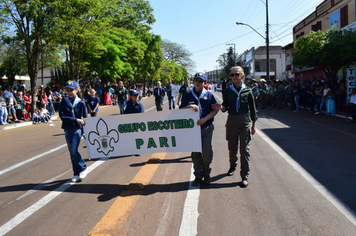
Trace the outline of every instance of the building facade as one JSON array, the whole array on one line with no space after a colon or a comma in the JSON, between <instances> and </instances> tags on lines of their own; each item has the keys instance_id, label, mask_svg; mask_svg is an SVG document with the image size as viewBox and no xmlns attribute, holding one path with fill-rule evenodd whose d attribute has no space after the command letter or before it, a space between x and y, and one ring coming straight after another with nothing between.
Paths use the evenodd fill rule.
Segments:
<instances>
[{"instance_id":1,"label":"building facade","mask_svg":"<svg viewBox=\"0 0 356 236\"><path fill-rule=\"evenodd\" d=\"M317 31L319 30L324 31L328 29L333 29L337 30L346 29L356 29L356 17L355 13L356 9L356 0L326 0L316 7L316 10L298 24L293 28L293 40L294 42L300 37L308 34L312 31ZM316 77L317 79L321 79L325 77L323 70L320 68L297 68L292 66L292 72L297 79L308 79L311 77ZM342 74L341 72L339 76L341 78Z\"/></svg>"},{"instance_id":2,"label":"building facade","mask_svg":"<svg viewBox=\"0 0 356 236\"><path fill-rule=\"evenodd\" d=\"M237 60L237 64L244 68L245 74L246 74L246 78L250 79L254 79L258 80L263 78L266 79L267 77L267 52L265 46L261 46L256 49L254 47L246 51L239 56ZM283 80L287 79L285 71L286 65L285 51L282 50L282 46L270 46L269 49L270 69L269 67L270 75L270 80L276 80L274 79Z\"/></svg>"}]
</instances>

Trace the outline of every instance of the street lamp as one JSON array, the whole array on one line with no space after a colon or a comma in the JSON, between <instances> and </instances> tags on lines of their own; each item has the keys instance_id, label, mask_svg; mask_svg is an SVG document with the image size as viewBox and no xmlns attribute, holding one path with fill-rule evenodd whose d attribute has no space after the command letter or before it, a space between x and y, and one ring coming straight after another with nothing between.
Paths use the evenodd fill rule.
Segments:
<instances>
[{"instance_id":1,"label":"street lamp","mask_svg":"<svg viewBox=\"0 0 356 236\"><path fill-rule=\"evenodd\" d=\"M234 66L236 66L236 54L235 43L228 43L225 45L234 45L234 56L233 54L234 58L233 56L234 62Z\"/></svg>"},{"instance_id":2,"label":"street lamp","mask_svg":"<svg viewBox=\"0 0 356 236\"><path fill-rule=\"evenodd\" d=\"M262 35L252 27L248 24L243 23L239 22L236 22L237 25L244 25L249 27L253 30L264 39L265 39L266 43L266 56L267 64L266 79L269 80L270 78L270 71L269 50L269 32L268 11L268 0L266 0L266 4L265 2L266 8L266 37L265 37Z\"/></svg>"}]
</instances>

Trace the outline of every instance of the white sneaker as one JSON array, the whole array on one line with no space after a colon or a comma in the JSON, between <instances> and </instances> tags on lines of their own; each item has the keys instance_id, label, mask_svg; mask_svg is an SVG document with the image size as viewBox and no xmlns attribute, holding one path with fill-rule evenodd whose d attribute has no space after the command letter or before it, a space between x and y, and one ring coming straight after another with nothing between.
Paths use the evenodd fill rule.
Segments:
<instances>
[{"instance_id":1,"label":"white sneaker","mask_svg":"<svg viewBox=\"0 0 356 236\"><path fill-rule=\"evenodd\" d=\"M315 114L317 115L321 113L317 112Z\"/></svg>"},{"instance_id":2,"label":"white sneaker","mask_svg":"<svg viewBox=\"0 0 356 236\"><path fill-rule=\"evenodd\" d=\"M248 185L248 181L247 180L243 180L241 183L242 188L243 187L247 187Z\"/></svg>"},{"instance_id":3,"label":"white sneaker","mask_svg":"<svg viewBox=\"0 0 356 236\"><path fill-rule=\"evenodd\" d=\"M80 177L77 175L75 175L71 180L71 182L75 183L80 181Z\"/></svg>"},{"instance_id":4,"label":"white sneaker","mask_svg":"<svg viewBox=\"0 0 356 236\"><path fill-rule=\"evenodd\" d=\"M80 172L79 177L81 178L79 179L84 179L87 175L88 174L88 170L87 167L84 171Z\"/></svg>"}]
</instances>

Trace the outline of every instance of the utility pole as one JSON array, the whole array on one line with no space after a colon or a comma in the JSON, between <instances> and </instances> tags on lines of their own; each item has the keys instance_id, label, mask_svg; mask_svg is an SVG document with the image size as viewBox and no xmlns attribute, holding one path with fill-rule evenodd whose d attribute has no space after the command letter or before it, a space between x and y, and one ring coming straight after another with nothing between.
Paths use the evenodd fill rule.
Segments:
<instances>
[{"instance_id":1,"label":"utility pole","mask_svg":"<svg viewBox=\"0 0 356 236\"><path fill-rule=\"evenodd\" d=\"M249 24L238 22L235 23L238 25L244 25L249 27L262 37L266 42L266 78L268 81L270 78L270 68L269 51L269 29L268 12L268 0L266 0L266 4L265 2L266 8L266 35L265 37L262 35L256 30L251 26ZM262 0L260 1L264 2Z\"/></svg>"},{"instance_id":2,"label":"utility pole","mask_svg":"<svg viewBox=\"0 0 356 236\"><path fill-rule=\"evenodd\" d=\"M233 57L234 60L234 66L236 66L236 54L235 43L229 43L225 45L234 45L234 56L233 54L234 58Z\"/></svg>"},{"instance_id":3,"label":"utility pole","mask_svg":"<svg viewBox=\"0 0 356 236\"><path fill-rule=\"evenodd\" d=\"M267 72L266 76L267 82L270 78L270 68L269 51L269 29L268 12L268 0L266 0L266 52L267 68Z\"/></svg>"}]
</instances>

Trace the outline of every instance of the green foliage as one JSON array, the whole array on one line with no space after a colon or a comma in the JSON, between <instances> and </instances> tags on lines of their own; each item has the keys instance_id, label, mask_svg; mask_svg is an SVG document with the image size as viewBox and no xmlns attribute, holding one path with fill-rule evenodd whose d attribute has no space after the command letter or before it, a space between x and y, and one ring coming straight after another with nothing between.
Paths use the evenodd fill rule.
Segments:
<instances>
[{"instance_id":1,"label":"green foliage","mask_svg":"<svg viewBox=\"0 0 356 236\"><path fill-rule=\"evenodd\" d=\"M168 40L164 40L161 45L163 53L163 59L167 61L171 62L175 61L178 65L182 67L183 70L189 72L194 73L195 66L195 62L191 60L192 53L188 50L186 49L184 45L181 45L177 43L171 42Z\"/></svg>"},{"instance_id":2,"label":"green foliage","mask_svg":"<svg viewBox=\"0 0 356 236\"><path fill-rule=\"evenodd\" d=\"M235 64L236 59L237 57L235 53L234 55L234 51L232 47L231 46L228 50L228 52L226 53L221 54L217 60L218 63L220 68L223 68L222 73L219 74L219 76L221 80L226 79L229 77L231 66L232 68Z\"/></svg>"},{"instance_id":3,"label":"green foliage","mask_svg":"<svg viewBox=\"0 0 356 236\"><path fill-rule=\"evenodd\" d=\"M113 20L112 22L113 26L119 28L123 28L135 32L134 34L139 34L142 32L147 32L151 29L150 25L152 25L155 21L153 14L153 10L148 1L144 0L124 0L120 1L113 2L113 6L109 11L108 9L108 13Z\"/></svg>"},{"instance_id":4,"label":"green foliage","mask_svg":"<svg viewBox=\"0 0 356 236\"><path fill-rule=\"evenodd\" d=\"M122 28L114 28L109 31L101 34L99 39L100 45L97 49L97 51L87 51L84 55L84 59L88 64L87 70L91 71L95 71L98 73L98 77L102 80L102 83L110 82L114 82L118 79L126 81L133 78L135 72L140 61L143 59L146 46L143 42L139 41L130 31Z\"/></svg>"},{"instance_id":5,"label":"green foliage","mask_svg":"<svg viewBox=\"0 0 356 236\"><path fill-rule=\"evenodd\" d=\"M304 67L319 67L323 69L328 79L334 84L338 70L344 66L352 65L356 60L356 38L356 32L347 30L342 31L330 30L322 31L312 32L308 35L298 38L294 46L293 55L293 65L301 68Z\"/></svg>"},{"instance_id":6,"label":"green foliage","mask_svg":"<svg viewBox=\"0 0 356 236\"><path fill-rule=\"evenodd\" d=\"M144 79L149 78L147 79L152 79L157 76L157 71L161 68L163 59L162 50L160 46L161 46L161 40L160 36L149 33L146 33L142 38L141 40L145 43L147 47L144 53L144 57L140 62L138 66L137 75L142 78Z\"/></svg>"},{"instance_id":7,"label":"green foliage","mask_svg":"<svg viewBox=\"0 0 356 236\"><path fill-rule=\"evenodd\" d=\"M171 62L167 61L163 61L162 66L160 70L159 78L163 85L164 84L168 84L168 80L171 79L174 84L182 84L185 76L184 71L175 61Z\"/></svg>"}]
</instances>

